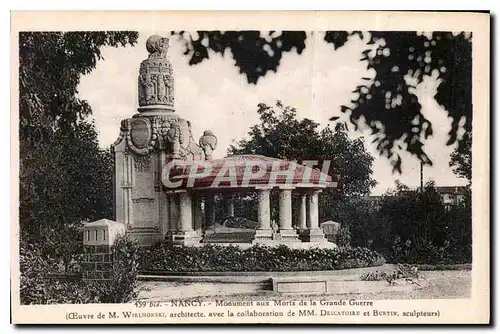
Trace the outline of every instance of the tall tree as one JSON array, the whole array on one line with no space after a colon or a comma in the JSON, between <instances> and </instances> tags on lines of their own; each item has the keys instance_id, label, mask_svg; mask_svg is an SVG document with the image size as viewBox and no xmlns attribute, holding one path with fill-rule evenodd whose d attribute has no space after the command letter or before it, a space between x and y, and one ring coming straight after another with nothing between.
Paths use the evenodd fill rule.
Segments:
<instances>
[{"instance_id":1,"label":"tall tree","mask_svg":"<svg viewBox=\"0 0 500 334\"><path fill-rule=\"evenodd\" d=\"M249 133L249 139L242 139L235 145L230 145L229 154L256 154L283 159L300 161L309 160L331 160L329 174L338 179L341 197L367 195L376 182L372 177L372 164L374 159L366 150L362 138L351 140L342 124L337 124L334 130L329 127L321 129L319 124L309 119L297 119L297 109L283 105L279 100L274 108L263 103L259 104L257 112L261 122L251 127Z\"/></svg>"},{"instance_id":2,"label":"tall tree","mask_svg":"<svg viewBox=\"0 0 500 334\"><path fill-rule=\"evenodd\" d=\"M450 167L452 167L455 174L462 178L466 178L470 183L472 180L472 134L466 132L463 137L461 141L455 148L451 155L451 158L449 163Z\"/></svg>"},{"instance_id":3,"label":"tall tree","mask_svg":"<svg viewBox=\"0 0 500 334\"><path fill-rule=\"evenodd\" d=\"M96 66L97 62L103 58L100 48L104 46L111 46L116 47L136 44L138 32L101 32L19 32L19 102L20 140L41 141L49 140L55 129L61 128L69 133L78 120L82 120L92 112L88 103L78 97L78 86L82 75L90 73Z\"/></svg>"},{"instance_id":4,"label":"tall tree","mask_svg":"<svg viewBox=\"0 0 500 334\"><path fill-rule=\"evenodd\" d=\"M100 48L104 46L122 46L135 44L138 36L137 32L22 32L19 36L19 49L20 97L19 108L20 125L20 216L21 236L25 240L43 245L51 256L63 256L68 253L67 245L74 245L75 227L80 221L95 219L111 215L112 203L112 178L113 162L109 151L100 149L94 124L86 120L91 113L91 109L87 102L78 98L78 85L81 76L93 70L102 56Z\"/></svg>"},{"instance_id":5,"label":"tall tree","mask_svg":"<svg viewBox=\"0 0 500 334\"><path fill-rule=\"evenodd\" d=\"M319 124L309 119L298 119L296 109L292 107L283 105L279 100L274 108L262 103L258 105L258 113L260 117L260 124L253 125L250 129L248 139L242 139L235 145L230 145L229 154L258 154L282 159L293 160L300 162L306 160L331 161L328 173L338 181L338 188L334 190L330 189L325 190L321 197L321 219L331 219L333 203L341 199L360 196L369 194L372 187L376 185L376 181L372 177L373 172L372 165L374 159L366 150L362 138L350 139L343 125L339 123L333 130L329 127L321 129Z\"/></svg>"},{"instance_id":6,"label":"tall tree","mask_svg":"<svg viewBox=\"0 0 500 334\"><path fill-rule=\"evenodd\" d=\"M374 222L377 226L372 235L374 249L388 255L390 261L394 261L410 263L467 263L471 260L472 230L472 218L471 213L470 190L466 192L463 200L450 206L445 205L439 192L433 182L427 182L422 190L412 189L400 183L396 184L396 189L388 191L382 198L379 209L373 214ZM378 234L376 230L387 231L383 234Z\"/></svg>"},{"instance_id":7,"label":"tall tree","mask_svg":"<svg viewBox=\"0 0 500 334\"><path fill-rule=\"evenodd\" d=\"M470 133L472 122L472 35L467 33L435 32L425 35L416 32L374 31L367 32L327 31L324 35L324 41L332 44L334 50L346 45L349 39L358 37L363 39L365 34L369 34L366 49L360 53L360 60L366 64L367 69L373 69L376 73L375 78L363 78L363 84L353 88L358 97L343 106L341 111L349 114L350 120L356 127L365 123L372 129L379 153L389 158L395 171L401 172L401 159L397 151L406 150L416 156L425 164L433 164L424 151L424 141L433 134L432 123L421 113L421 107L413 90L416 84L406 78L411 77L418 83L435 71L441 81L435 99L446 111L452 119L452 126L447 144L451 145L461 140L458 135L460 120L465 119L464 128ZM185 46L185 55L190 58L189 64L195 65L209 58L209 51L223 55L227 50L231 51L236 66L241 73L245 74L249 83L254 84L269 71L277 72L282 56L288 52L295 52L302 54L308 34L303 31L264 32L254 31L199 31L192 33L182 32L171 32L178 36Z\"/></svg>"}]
</instances>

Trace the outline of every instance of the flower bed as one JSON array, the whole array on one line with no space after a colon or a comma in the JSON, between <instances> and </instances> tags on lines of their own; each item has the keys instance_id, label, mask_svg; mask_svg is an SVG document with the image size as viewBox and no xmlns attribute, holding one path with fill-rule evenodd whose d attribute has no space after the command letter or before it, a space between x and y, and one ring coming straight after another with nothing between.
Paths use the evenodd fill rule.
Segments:
<instances>
[{"instance_id":1,"label":"flower bed","mask_svg":"<svg viewBox=\"0 0 500 334\"><path fill-rule=\"evenodd\" d=\"M251 271L275 271L279 272L290 271L309 271L332 270L378 266L385 263L385 259L377 252L361 247L343 247L336 249L292 249L286 246L270 247L257 245L247 249L243 249L233 246L224 246L207 244L201 247L172 246L167 244L157 244L147 248L143 249L141 253L139 270L151 272L157 271L166 272L225 272L232 271L236 272Z\"/></svg>"}]
</instances>

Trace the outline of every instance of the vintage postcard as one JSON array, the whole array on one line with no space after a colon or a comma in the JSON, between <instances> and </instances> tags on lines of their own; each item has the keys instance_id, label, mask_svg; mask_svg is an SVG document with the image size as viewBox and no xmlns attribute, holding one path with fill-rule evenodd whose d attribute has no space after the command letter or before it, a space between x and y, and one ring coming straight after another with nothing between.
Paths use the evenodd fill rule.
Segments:
<instances>
[{"instance_id":1,"label":"vintage postcard","mask_svg":"<svg viewBox=\"0 0 500 334\"><path fill-rule=\"evenodd\" d=\"M13 323L94 324L143 323L180 324L205 323L286 323L485 324L490 322L489 100L490 26L489 13L377 12L128 12L99 11L31 12L12 12L12 74L11 295Z\"/></svg>"}]
</instances>

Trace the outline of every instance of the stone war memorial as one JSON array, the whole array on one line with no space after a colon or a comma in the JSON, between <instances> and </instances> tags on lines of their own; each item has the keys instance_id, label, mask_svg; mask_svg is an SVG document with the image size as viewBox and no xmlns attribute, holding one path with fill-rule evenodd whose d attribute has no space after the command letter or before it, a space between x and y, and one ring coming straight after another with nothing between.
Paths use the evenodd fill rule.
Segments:
<instances>
[{"instance_id":1,"label":"stone war memorial","mask_svg":"<svg viewBox=\"0 0 500 334\"><path fill-rule=\"evenodd\" d=\"M137 240L140 245L147 246L159 241L188 246L203 245L206 241L207 229L223 217L216 217L215 208L217 199L223 201L224 217L234 217L234 194L257 194L257 226L250 242L239 242L237 235L231 244L246 248L256 244L264 244L269 246L286 245L292 248L336 248L335 244L327 240L319 224L318 197L324 188L337 186L330 176L318 169L284 160L257 155L240 155L217 159L212 158L213 151L217 148L217 138L211 130L204 131L199 140L195 140L190 121L182 118L182 110L175 110L175 81L174 70L167 57L169 38L154 35L148 38L146 45L149 56L140 65L138 77L138 113L121 121L119 137L112 147L115 161L114 188L114 220L103 220L96 223L88 223L84 229L84 245L109 244L111 239L105 240L106 234L126 233L127 237ZM271 222L271 191L278 192L279 218L277 223ZM297 201L298 214L292 217L292 194Z\"/></svg>"},{"instance_id":2,"label":"stone war memorial","mask_svg":"<svg viewBox=\"0 0 500 334\"><path fill-rule=\"evenodd\" d=\"M488 208L483 206L489 180L476 177L489 166L472 149L485 147L484 131L471 131L489 125L482 98L489 83L475 63L487 64L488 57L477 57L477 51L487 50L487 15L459 13L453 26L450 13L428 15L403 13L261 12L233 13L146 11L119 13L105 12L36 14L27 10L12 17L11 129L11 247L10 282L12 323L118 324L291 323L398 323L470 321L487 305L488 269L483 253L487 248L487 228Z\"/></svg>"},{"instance_id":3,"label":"stone war memorial","mask_svg":"<svg viewBox=\"0 0 500 334\"><path fill-rule=\"evenodd\" d=\"M147 281L203 282L213 284L240 283L237 293L256 292L270 290L278 294L298 293L325 294L412 290L412 285L402 284L395 287L381 281L360 283L360 273L334 275L336 269L384 264L379 255L366 249L346 249L337 246L336 239L341 224L334 222L319 222L319 197L324 189L337 187L330 174L308 163L291 161L258 155L247 154L213 158L217 146L217 137L210 129L205 130L196 141L190 122L182 117L182 110L176 110L174 97L175 81L173 68L167 57L169 38L153 35L146 40L149 57L141 62L138 75L138 113L121 121L120 135L112 147L115 162L114 181L114 220L103 219L85 224L83 239L87 253L83 255L84 278L92 280L111 279L117 253L109 253L118 235L124 234L130 240L134 240L145 249L141 279ZM175 267L170 267L168 254L179 248L182 253L205 251L218 263L206 270L202 259L195 263L187 261ZM272 258L273 268L263 263L258 271L239 264L246 262L245 254L252 256L249 262L258 261L252 251ZM251 207L257 212L253 222L247 217L235 217L249 212L236 209L236 201L252 198ZM228 221L236 222L238 218L246 219L254 228L230 225ZM239 259L217 255L214 250L230 252ZM281 252L293 252L295 263L284 256L278 257ZM364 260L353 263L349 256L358 256ZM182 290L185 296L195 296L197 292ZM167 255L155 258L155 250ZM235 271L244 271L249 275L237 275ZM218 246L204 248L208 244Z\"/></svg>"}]
</instances>

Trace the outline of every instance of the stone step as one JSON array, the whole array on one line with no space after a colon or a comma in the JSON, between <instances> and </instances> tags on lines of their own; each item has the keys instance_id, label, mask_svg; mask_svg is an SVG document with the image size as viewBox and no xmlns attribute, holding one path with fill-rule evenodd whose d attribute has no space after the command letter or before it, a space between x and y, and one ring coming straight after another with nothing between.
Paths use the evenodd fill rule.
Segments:
<instances>
[{"instance_id":1,"label":"stone step","mask_svg":"<svg viewBox=\"0 0 500 334\"><path fill-rule=\"evenodd\" d=\"M255 231L250 232L234 232L224 233L206 234L203 238L201 242L204 243L251 243L255 236Z\"/></svg>"}]
</instances>

